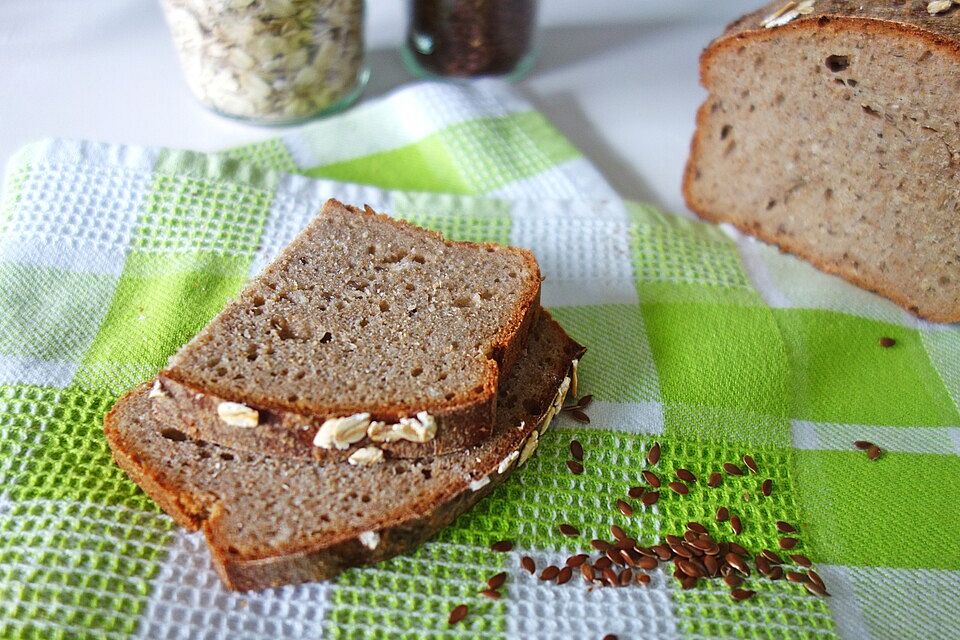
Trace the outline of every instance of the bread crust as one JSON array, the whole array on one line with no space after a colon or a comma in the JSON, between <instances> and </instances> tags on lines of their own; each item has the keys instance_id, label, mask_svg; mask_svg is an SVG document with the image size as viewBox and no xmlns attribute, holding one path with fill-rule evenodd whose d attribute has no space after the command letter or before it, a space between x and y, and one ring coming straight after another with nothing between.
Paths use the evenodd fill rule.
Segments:
<instances>
[{"instance_id":1,"label":"bread crust","mask_svg":"<svg viewBox=\"0 0 960 640\"><path fill-rule=\"evenodd\" d=\"M174 470L150 466L138 457L135 438L126 438L121 416L128 404L141 401L150 387L150 382L127 393L106 416L104 430L115 461L159 506L185 528L203 531L209 545L216 570L228 588L236 590L260 589L301 582L330 579L348 567L374 563L415 548L499 486L519 464L514 462L501 471L501 463L526 445L534 430L545 431L560 384L571 373L572 363L583 355L585 349L563 333L562 355L545 378L549 383L529 400L535 409L519 427L502 429L484 447L453 454L469 463L471 473L469 477L458 477L439 492L407 503L377 524L379 542L372 550L360 542L359 536L362 532L354 530L327 532L273 548L242 552L232 548L221 524L227 505L215 495L181 490L173 476ZM482 487L471 487L471 477L486 477L490 481ZM151 414L139 417L161 425Z\"/></svg>"},{"instance_id":2,"label":"bread crust","mask_svg":"<svg viewBox=\"0 0 960 640\"><path fill-rule=\"evenodd\" d=\"M475 390L452 399L418 403L410 406L397 404L372 406L347 401L308 408L294 406L284 400L257 393L237 394L224 385L210 384L193 376L188 369L172 366L161 371L158 378L171 400L163 406L181 421L184 429L190 436L245 451L265 452L271 455L334 462L345 460L358 448L376 445L395 457L416 458L458 451L478 444L488 438L496 417L496 397L500 380L508 376L539 317L541 274L535 256L529 250L486 243L446 241L441 234L377 213L368 207L361 209L331 199L324 208L344 208L355 214L371 217L400 229L414 228L449 246L465 246L481 251L491 248L512 253L520 257L533 277L524 283L519 302L492 341L480 390ZM437 420L437 433L433 440L426 443L407 442L375 443L365 438L344 450L319 448L313 445L314 436L325 419L369 412L371 419L393 424L420 411L426 411ZM217 405L224 401L241 403L259 411L263 429L235 429L223 424L217 413Z\"/></svg>"},{"instance_id":3,"label":"bread crust","mask_svg":"<svg viewBox=\"0 0 960 640\"><path fill-rule=\"evenodd\" d=\"M838 31L847 30L920 39L928 46L938 49L952 56L960 63L960 12L953 8L949 15L931 16L926 12L926 2L889 3L864 3L845 0L820 0L815 3L813 13L798 17L785 25L768 29L760 25L761 20L780 7L784 2L775 1L731 23L723 34L707 46L700 58L700 83L709 93L711 89L710 73L716 57L733 48L778 37L786 31L801 34L828 27ZM704 139L710 104L709 98L699 107L682 182L682 192L688 207L701 218L716 223L730 223L744 233L774 245L783 251L799 256L821 271L839 276L861 288L883 296L917 316L930 321L944 323L960 322L960 308L928 308L914 299L910 293L858 272L853 266L825 258L772 229L767 229L758 223L750 224L737 221L697 198L694 187L695 175Z\"/></svg>"}]
</instances>

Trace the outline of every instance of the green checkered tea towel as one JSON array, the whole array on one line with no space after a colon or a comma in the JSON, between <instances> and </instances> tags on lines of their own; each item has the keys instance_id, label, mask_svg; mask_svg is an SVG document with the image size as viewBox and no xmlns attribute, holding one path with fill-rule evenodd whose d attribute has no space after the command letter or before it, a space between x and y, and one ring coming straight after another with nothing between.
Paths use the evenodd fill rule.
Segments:
<instances>
[{"instance_id":1,"label":"green checkered tea towel","mask_svg":"<svg viewBox=\"0 0 960 640\"><path fill-rule=\"evenodd\" d=\"M958 638L960 629L960 330L926 323L875 297L727 229L668 215L619 199L595 169L544 118L502 84L482 82L468 85L421 84L269 142L217 154L55 141L27 146L10 161L0 204L0 636L40 638L600 638L611 632L623 638ZM149 377L283 247L330 196L384 210L459 239L490 240L533 248L545 273L542 301L573 336L590 348L580 367L581 393L593 394L589 426L563 414L533 457L503 487L416 552L376 566L349 571L333 581L252 593L226 593L213 572L201 536L178 530L110 461L101 419L121 391ZM796 550L813 560L832 597L816 597L797 584L753 575L745 582L757 595L737 604L719 579L688 589L659 569L648 586L589 589L578 577L563 586L541 581L518 567L523 554L545 568L609 535L614 522L648 545L694 521L703 522L718 539L735 540L754 552L778 545L778 519L798 527ZM650 508L627 498L655 441L663 448L657 468L665 480L682 466L697 476L687 497L667 492ZM760 473L729 477L710 489L705 478L745 454L754 456ZM574 476L565 466L573 437L583 443L585 472ZM488 576L507 571L502 600L479 597ZM712 517L722 505L743 519L740 536ZM860 439L876 442L886 452L874 462L851 444ZM448 627L450 609L463 602L471 609L466 621ZM511 553L493 553L488 545L504 538L517 543ZM635 506L631 517L615 509L619 497ZM558 523L576 525L579 537L562 536ZM773 491L766 497L759 487L769 477Z\"/></svg>"}]
</instances>

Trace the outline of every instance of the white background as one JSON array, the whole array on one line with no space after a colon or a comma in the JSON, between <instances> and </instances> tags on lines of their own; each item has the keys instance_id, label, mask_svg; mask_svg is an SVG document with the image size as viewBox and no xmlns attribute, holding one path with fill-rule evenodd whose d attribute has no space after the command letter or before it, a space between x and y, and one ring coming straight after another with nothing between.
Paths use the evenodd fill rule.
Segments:
<instances>
[{"instance_id":1,"label":"white background","mask_svg":"<svg viewBox=\"0 0 960 640\"><path fill-rule=\"evenodd\" d=\"M532 74L519 87L601 170L624 197L650 201L669 210L683 210L679 184L696 110L704 95L697 82L697 59L702 48L734 17L758 6L760 0L541 0L541 56ZM212 115L194 102L184 83L157 0L0 0L0 163L26 141L53 136L208 150L216 150L278 135L278 130L244 125ZM406 27L406 0L368 0L367 33L372 78L363 100L368 100L410 80L396 53Z\"/></svg>"}]
</instances>

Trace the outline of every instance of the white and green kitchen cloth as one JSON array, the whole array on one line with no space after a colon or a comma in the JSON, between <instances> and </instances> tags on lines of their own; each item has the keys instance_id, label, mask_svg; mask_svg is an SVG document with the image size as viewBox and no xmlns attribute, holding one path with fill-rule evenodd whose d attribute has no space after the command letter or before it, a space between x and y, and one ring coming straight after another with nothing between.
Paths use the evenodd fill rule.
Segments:
<instances>
[{"instance_id":1,"label":"white and green kitchen cloth","mask_svg":"<svg viewBox=\"0 0 960 640\"><path fill-rule=\"evenodd\" d=\"M492 81L460 85L423 83L268 142L214 154L54 140L28 146L10 160L0 203L0 638L599 638L613 632L621 638L959 638L960 630L960 329L918 321L890 303L727 229L664 214L618 197L588 160L509 87ZM581 393L593 394L589 426L561 417L534 455L503 487L416 552L321 583L250 593L227 593L212 570L201 535L181 532L111 463L101 418L122 391L148 378L305 224L328 196L375 207L460 239L481 239L532 247L544 272L543 303L588 352L581 365ZM777 548L777 519L799 527L797 551L811 557L833 597L817 598L794 583L750 578L756 597L736 604L721 581L705 581L690 591L659 570L648 587L588 589L580 580L550 585L519 569L519 557L530 554L541 567L588 548L613 522L649 544L697 519L722 539L733 539L728 526L711 522L720 505L740 514L745 528L737 540L750 549ZM662 445L661 476L683 466L699 477L687 497L670 494L627 518L614 505L639 478L646 452L655 441ZM704 477L749 452L761 470L707 489ZM502 570L510 574L499 601L479 597L486 578ZM572 437L583 443L585 473L573 476L564 464ZM851 444L870 439L886 450L875 462ZM448 612L462 602L471 608L466 621L448 627ZM493 553L488 545L504 538L517 543L512 553ZM580 528L578 539L559 534L561 521ZM765 477L774 480L769 498L758 490Z\"/></svg>"}]
</instances>

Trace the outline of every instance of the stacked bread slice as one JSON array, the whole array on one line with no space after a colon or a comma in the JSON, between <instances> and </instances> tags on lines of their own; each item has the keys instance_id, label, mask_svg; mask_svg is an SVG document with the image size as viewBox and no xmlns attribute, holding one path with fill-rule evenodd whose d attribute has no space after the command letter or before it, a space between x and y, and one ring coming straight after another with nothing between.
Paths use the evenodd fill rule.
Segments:
<instances>
[{"instance_id":1,"label":"stacked bread slice","mask_svg":"<svg viewBox=\"0 0 960 640\"><path fill-rule=\"evenodd\" d=\"M126 394L106 417L104 430L118 465L182 526L204 531L217 571L230 589L254 589L329 578L348 567L379 561L415 547L486 495L535 450L539 437L562 404L583 351L539 305L540 272L531 253L497 245L449 242L440 235L332 200L287 249L171 361L155 380Z\"/></svg>"}]
</instances>

